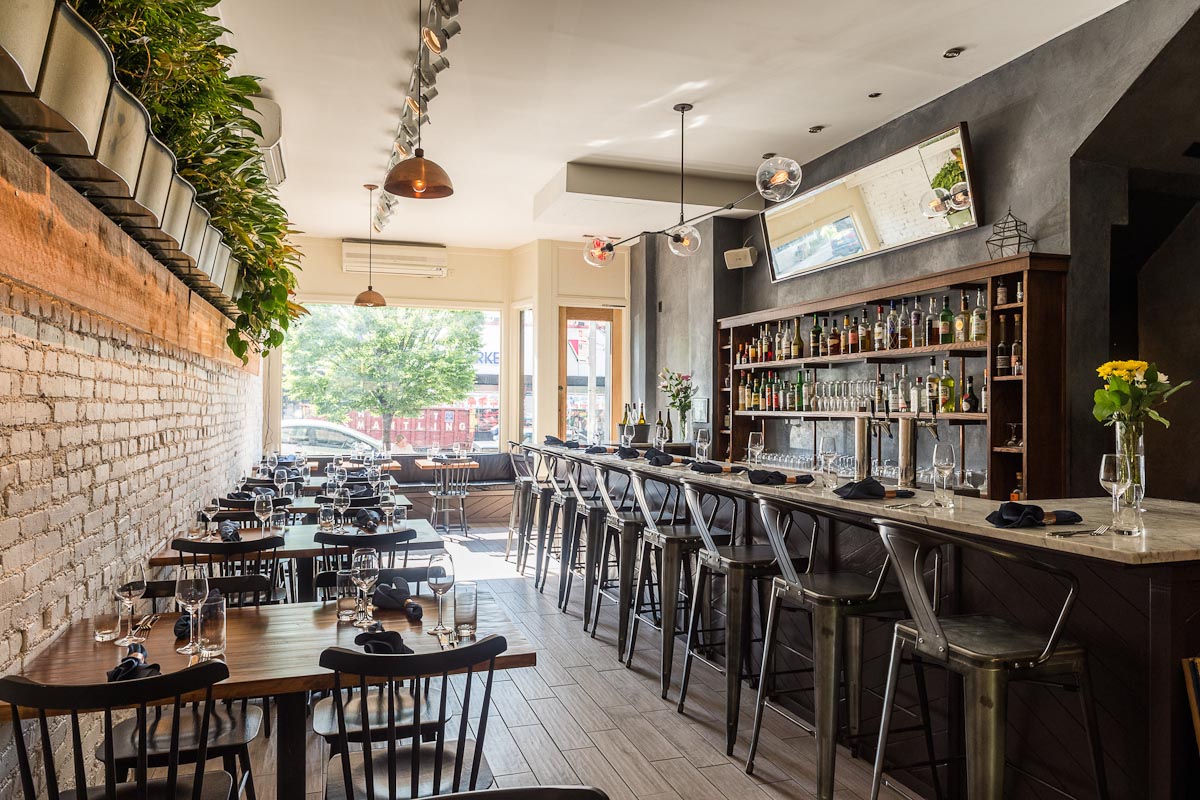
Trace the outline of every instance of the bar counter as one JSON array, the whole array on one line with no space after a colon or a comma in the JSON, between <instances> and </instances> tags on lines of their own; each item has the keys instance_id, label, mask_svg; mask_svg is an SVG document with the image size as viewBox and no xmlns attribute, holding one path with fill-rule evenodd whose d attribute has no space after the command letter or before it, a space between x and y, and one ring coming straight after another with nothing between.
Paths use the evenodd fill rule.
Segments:
<instances>
[{"instance_id":1,"label":"bar counter","mask_svg":"<svg viewBox=\"0 0 1200 800\"><path fill-rule=\"evenodd\" d=\"M1200 767L1180 661L1200 651L1200 504L1151 499L1145 502L1145 534L1135 537L1110 534L1056 537L1047 532L1090 531L1111 521L1111 500L1103 497L1029 500L1047 510L1074 510L1084 518L1080 525L1014 529L995 529L984 518L999 505L994 501L956 495L954 509L886 507L903 502L919 504L933 495L919 489L913 499L845 500L815 487L753 485L744 474L711 475L692 471L682 464L654 468L641 459L623 462L614 455L589 455L580 450L538 446L545 454L638 471L671 484L683 479L752 501L755 493L868 520L879 517L925 526L1026 552L1075 574L1081 587L1065 634L1088 647L1111 797L1131 800L1200 797ZM1078 798L1095 795L1078 698L1043 686L1010 688L1008 759ZM1062 599L1061 587L972 552L958 551L948 559L945 590L951 613L989 613L1049 631ZM939 696L932 696L941 757L962 754L960 685L948 676ZM881 693L890 645L890 621L870 626L864 642L864 684ZM874 532L847 526L832 537L831 560L882 560L882 546ZM1063 796L1009 770L1009 796L1034 799ZM888 761L923 761L916 739L906 743L893 736ZM877 731L881 702L869 694L863 701L862 731ZM927 771L895 771L906 784L932 797ZM796 628L791 644L803 650L807 641L804 626L784 621ZM750 509L748 535L762 537L755 509ZM870 759L873 745L859 751Z\"/></svg>"}]
</instances>

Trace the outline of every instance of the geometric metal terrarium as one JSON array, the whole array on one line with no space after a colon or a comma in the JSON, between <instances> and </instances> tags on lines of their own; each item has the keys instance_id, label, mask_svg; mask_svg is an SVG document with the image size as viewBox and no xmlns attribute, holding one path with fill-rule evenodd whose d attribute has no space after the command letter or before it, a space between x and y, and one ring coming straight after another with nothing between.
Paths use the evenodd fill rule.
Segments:
<instances>
[{"instance_id":1,"label":"geometric metal terrarium","mask_svg":"<svg viewBox=\"0 0 1200 800\"><path fill-rule=\"evenodd\" d=\"M990 258L995 259L1033 250L1036 240L1029 235L1027 229L1027 224L1014 216L1010 208L1002 219L993 226L993 233L986 241L989 252Z\"/></svg>"}]
</instances>

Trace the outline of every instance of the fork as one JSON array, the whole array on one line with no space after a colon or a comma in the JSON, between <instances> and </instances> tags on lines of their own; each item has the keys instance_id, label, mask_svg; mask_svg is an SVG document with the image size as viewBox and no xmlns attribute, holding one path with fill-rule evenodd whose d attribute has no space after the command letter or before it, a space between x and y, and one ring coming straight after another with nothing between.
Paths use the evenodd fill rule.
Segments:
<instances>
[{"instance_id":1,"label":"fork","mask_svg":"<svg viewBox=\"0 0 1200 800\"><path fill-rule=\"evenodd\" d=\"M1102 525L1090 534L1094 536L1098 536L1106 534L1109 530L1111 526L1109 525Z\"/></svg>"},{"instance_id":2,"label":"fork","mask_svg":"<svg viewBox=\"0 0 1200 800\"><path fill-rule=\"evenodd\" d=\"M135 629L135 635L144 635L148 634L153 626L159 619L162 616L159 612L145 617L144 616Z\"/></svg>"}]
</instances>

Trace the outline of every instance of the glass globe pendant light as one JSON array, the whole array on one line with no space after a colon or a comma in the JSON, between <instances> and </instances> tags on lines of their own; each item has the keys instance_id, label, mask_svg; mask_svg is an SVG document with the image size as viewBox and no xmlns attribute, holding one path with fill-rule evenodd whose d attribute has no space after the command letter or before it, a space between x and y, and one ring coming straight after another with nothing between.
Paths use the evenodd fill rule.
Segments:
<instances>
[{"instance_id":1,"label":"glass globe pendant light","mask_svg":"<svg viewBox=\"0 0 1200 800\"><path fill-rule=\"evenodd\" d=\"M589 237L590 240L584 254L585 263L596 268L604 268L615 261L615 248L609 241L595 237Z\"/></svg>"},{"instance_id":2,"label":"glass globe pendant light","mask_svg":"<svg viewBox=\"0 0 1200 800\"><path fill-rule=\"evenodd\" d=\"M950 193L942 187L933 187L920 198L921 209L925 217L932 219L946 217L951 209L949 201Z\"/></svg>"},{"instance_id":3,"label":"glass globe pendant light","mask_svg":"<svg viewBox=\"0 0 1200 800\"><path fill-rule=\"evenodd\" d=\"M784 156L774 156L762 162L756 173L756 182L758 193L765 199L776 202L789 199L799 188L802 178L802 170L797 161Z\"/></svg>"},{"instance_id":4,"label":"glass globe pendant light","mask_svg":"<svg viewBox=\"0 0 1200 800\"><path fill-rule=\"evenodd\" d=\"M697 229L685 223L684 204L684 150L685 116L687 112L693 109L693 105L686 103L674 105L673 110L679 112L681 121L680 154L680 208L679 223L665 232L668 238L668 245L671 252L678 256L688 257L699 251L702 241L701 236Z\"/></svg>"},{"instance_id":5,"label":"glass globe pendant light","mask_svg":"<svg viewBox=\"0 0 1200 800\"><path fill-rule=\"evenodd\" d=\"M424 157L424 151L421 145L422 113L416 115L417 125L417 141L413 156L398 163L389 171L384 183L384 189L391 194L416 199L439 199L452 195L454 190L448 174L440 165ZM421 2L418 0L417 24L418 28L418 61L420 61L421 51L425 44L421 32ZM418 69L418 88L417 97L421 98L423 87L422 72ZM421 104L418 98L418 109Z\"/></svg>"},{"instance_id":6,"label":"glass globe pendant light","mask_svg":"<svg viewBox=\"0 0 1200 800\"><path fill-rule=\"evenodd\" d=\"M364 184L369 193L368 215L368 286L366 290L358 294L354 301L354 306L365 307L381 307L386 306L386 300L381 294L373 290L373 251L373 191L378 188L376 184Z\"/></svg>"}]
</instances>

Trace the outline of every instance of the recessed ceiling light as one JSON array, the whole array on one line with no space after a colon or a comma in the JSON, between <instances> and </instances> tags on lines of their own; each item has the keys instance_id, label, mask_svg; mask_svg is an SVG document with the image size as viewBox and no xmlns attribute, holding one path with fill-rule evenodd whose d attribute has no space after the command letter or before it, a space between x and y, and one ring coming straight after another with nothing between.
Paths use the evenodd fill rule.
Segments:
<instances>
[{"instance_id":1,"label":"recessed ceiling light","mask_svg":"<svg viewBox=\"0 0 1200 800\"><path fill-rule=\"evenodd\" d=\"M814 125L809 128L808 131L810 134L814 134L822 132L826 127L825 125Z\"/></svg>"},{"instance_id":2,"label":"recessed ceiling light","mask_svg":"<svg viewBox=\"0 0 1200 800\"><path fill-rule=\"evenodd\" d=\"M945 51L942 57L948 59L956 58L963 54L966 48L962 47L952 47Z\"/></svg>"},{"instance_id":3,"label":"recessed ceiling light","mask_svg":"<svg viewBox=\"0 0 1200 800\"><path fill-rule=\"evenodd\" d=\"M882 92L879 92L875 91L877 92L872 92L868 94L868 98L874 99L878 98L882 96Z\"/></svg>"}]
</instances>

